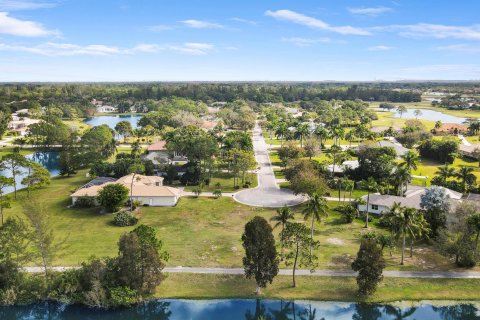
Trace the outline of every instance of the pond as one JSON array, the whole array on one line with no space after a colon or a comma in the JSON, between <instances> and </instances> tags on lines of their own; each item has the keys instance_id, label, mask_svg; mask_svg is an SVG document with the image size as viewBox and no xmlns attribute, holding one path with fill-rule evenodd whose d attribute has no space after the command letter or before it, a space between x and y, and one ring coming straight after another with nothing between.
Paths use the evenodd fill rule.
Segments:
<instances>
[{"instance_id":1,"label":"pond","mask_svg":"<svg viewBox=\"0 0 480 320\"><path fill-rule=\"evenodd\" d=\"M470 119L467 118L459 117L452 115L446 114L439 111L427 109L418 109L409 108L405 113L401 114L395 111L395 113L390 117L399 118L417 118L420 120L425 120L440 121L443 123L452 123L461 124L466 122ZM417 117L415 114L415 110L420 110L422 114Z\"/></svg>"},{"instance_id":2,"label":"pond","mask_svg":"<svg viewBox=\"0 0 480 320\"><path fill-rule=\"evenodd\" d=\"M25 306L10 306L0 307L0 319L35 320L39 319L60 320L68 319L75 320L93 320L97 319L108 320L126 320L145 319L168 320L268 320L304 320L337 319L344 320L348 319L369 320L392 319L427 319L431 320L442 319L454 320L459 319L480 319L478 304L463 302L436 302L432 304L428 302L399 302L392 304L363 304L340 302L320 302L298 301L262 300L153 300L132 308L119 309L106 311L78 306L44 302Z\"/></svg>"},{"instance_id":3,"label":"pond","mask_svg":"<svg viewBox=\"0 0 480 320\"><path fill-rule=\"evenodd\" d=\"M138 122L142 117L142 115L115 115L109 116L105 115L107 116L97 116L89 117L84 120L84 122L92 126L97 126L105 124L109 126L110 128L114 129L117 123L121 121L129 121L135 130L138 126Z\"/></svg>"},{"instance_id":4,"label":"pond","mask_svg":"<svg viewBox=\"0 0 480 320\"><path fill-rule=\"evenodd\" d=\"M51 177L58 176L60 172L59 159L59 152L36 152L32 154L26 155L26 159L32 160L40 164L50 171ZM24 174L16 175L16 182L17 190L26 187L21 184L22 179L26 176L27 168L21 168L20 171ZM13 176L8 170L0 171L0 174L9 177ZM10 193L14 191L14 187L10 187L5 189L5 193Z\"/></svg>"}]
</instances>

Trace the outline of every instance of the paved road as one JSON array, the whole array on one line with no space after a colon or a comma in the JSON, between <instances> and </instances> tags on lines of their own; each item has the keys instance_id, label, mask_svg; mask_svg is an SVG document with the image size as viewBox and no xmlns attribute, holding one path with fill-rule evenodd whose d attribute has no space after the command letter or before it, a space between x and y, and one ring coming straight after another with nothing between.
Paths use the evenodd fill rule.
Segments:
<instances>
[{"instance_id":1,"label":"paved road","mask_svg":"<svg viewBox=\"0 0 480 320\"><path fill-rule=\"evenodd\" d=\"M480 272L470 272L430 271L384 271L383 273L384 277L397 278L425 278L429 279L442 278L462 278L466 279L471 278L480 278ZM182 273L205 274L216 274L243 275L245 271L241 268L208 268L186 267L166 267L163 272L170 273ZM296 271L296 275L326 277L349 277L356 276L356 272L349 270L317 270L312 273L310 270L300 269ZM24 270L30 273L39 273L43 272L43 268L39 267L25 267ZM64 271L70 269L74 269L79 267L53 267L49 270L56 271ZM292 269L279 269L279 275L292 275Z\"/></svg>"},{"instance_id":2,"label":"paved road","mask_svg":"<svg viewBox=\"0 0 480 320\"><path fill-rule=\"evenodd\" d=\"M295 195L290 190L282 189L278 186L269 157L268 147L262 134L262 130L257 122L253 132L253 144L255 153L255 157L259 167L257 171L258 185L256 188L240 191L234 195L234 199L239 202L247 205L261 207L274 207L293 206L305 201L304 197Z\"/></svg>"}]
</instances>

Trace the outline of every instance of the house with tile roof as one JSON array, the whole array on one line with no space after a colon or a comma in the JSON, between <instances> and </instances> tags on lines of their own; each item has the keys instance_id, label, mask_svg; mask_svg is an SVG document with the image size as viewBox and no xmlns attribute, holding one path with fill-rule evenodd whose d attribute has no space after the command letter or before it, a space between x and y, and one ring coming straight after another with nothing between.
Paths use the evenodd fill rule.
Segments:
<instances>
[{"instance_id":1,"label":"house with tile roof","mask_svg":"<svg viewBox=\"0 0 480 320\"><path fill-rule=\"evenodd\" d=\"M97 178L76 191L70 196L72 200L72 205L74 205L79 198L86 197L96 198L101 189L109 184L123 184L129 191L129 199L135 201L140 201L143 205L154 206L175 206L182 192L178 189L166 186L163 186L163 178L156 176L149 176L129 174L114 181L106 178L101 179ZM99 183L99 181L104 181L103 183Z\"/></svg>"}]
</instances>

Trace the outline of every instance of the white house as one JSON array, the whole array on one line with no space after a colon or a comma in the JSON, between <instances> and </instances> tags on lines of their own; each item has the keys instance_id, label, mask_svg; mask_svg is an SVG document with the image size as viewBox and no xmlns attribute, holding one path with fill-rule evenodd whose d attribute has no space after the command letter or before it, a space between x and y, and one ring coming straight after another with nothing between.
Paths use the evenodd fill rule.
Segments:
<instances>
[{"instance_id":1,"label":"white house","mask_svg":"<svg viewBox=\"0 0 480 320\"><path fill-rule=\"evenodd\" d=\"M117 112L117 108L110 106L106 105L96 106L96 112L101 113L110 113Z\"/></svg>"},{"instance_id":2,"label":"white house","mask_svg":"<svg viewBox=\"0 0 480 320\"><path fill-rule=\"evenodd\" d=\"M82 187L71 195L73 206L79 198L86 197L96 198L100 190L107 185L115 183L124 185L129 191L129 198L132 200L139 200L143 205L154 206L175 206L181 194L181 190L163 185L163 177L153 176L135 175L131 174L113 181L103 178L105 182L95 183L95 180Z\"/></svg>"},{"instance_id":3,"label":"white house","mask_svg":"<svg viewBox=\"0 0 480 320\"><path fill-rule=\"evenodd\" d=\"M413 186L409 186L407 191L404 196L386 195L382 195L377 193L373 194L370 194L369 200L368 211L369 213L378 214L382 214L387 211L392 207L394 203L398 203L402 206L410 208L421 209L420 204L421 200L421 196L427 188L423 187ZM447 188L444 188L451 200L456 201L460 200L462 198L462 194L458 192L451 190ZM367 212L367 194L361 197L364 201L364 204L359 204L357 209L361 212Z\"/></svg>"}]
</instances>

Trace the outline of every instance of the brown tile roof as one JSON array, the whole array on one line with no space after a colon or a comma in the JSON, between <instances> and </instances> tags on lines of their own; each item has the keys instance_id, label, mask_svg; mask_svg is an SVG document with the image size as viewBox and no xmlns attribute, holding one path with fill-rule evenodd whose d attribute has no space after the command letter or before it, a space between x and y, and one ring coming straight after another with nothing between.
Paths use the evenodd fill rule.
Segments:
<instances>
[{"instance_id":1,"label":"brown tile roof","mask_svg":"<svg viewBox=\"0 0 480 320\"><path fill-rule=\"evenodd\" d=\"M166 141L161 141L154 143L148 146L147 149L149 151L162 151L166 150Z\"/></svg>"}]
</instances>

